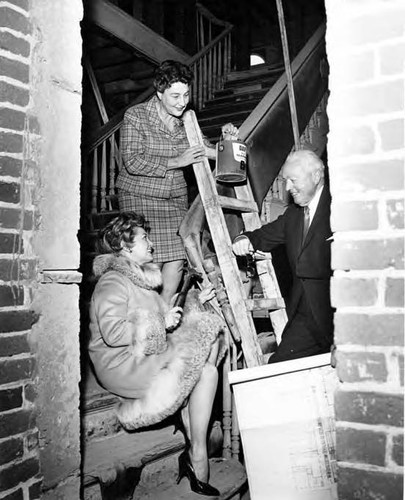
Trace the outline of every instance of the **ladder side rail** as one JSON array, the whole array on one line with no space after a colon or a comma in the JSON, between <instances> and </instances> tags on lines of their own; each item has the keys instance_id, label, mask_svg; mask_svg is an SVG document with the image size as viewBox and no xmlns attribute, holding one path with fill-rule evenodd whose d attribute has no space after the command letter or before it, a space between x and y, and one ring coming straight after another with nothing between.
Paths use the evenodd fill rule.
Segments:
<instances>
[{"instance_id":1,"label":"ladder side rail","mask_svg":"<svg viewBox=\"0 0 405 500\"><path fill-rule=\"evenodd\" d=\"M256 260L256 266L259 279L262 287L263 293L265 298L280 298L282 297L279 285L275 275L270 252L267 252L265 260ZM278 345L281 341L281 336L288 319L285 308L281 308L269 312L269 316L271 320L277 343ZM245 229L250 232L262 226L258 212L242 212L241 214ZM238 186L234 186L237 199L254 199L251 187L248 179L246 185Z\"/></svg>"},{"instance_id":2,"label":"ladder side rail","mask_svg":"<svg viewBox=\"0 0 405 500\"><path fill-rule=\"evenodd\" d=\"M228 295L229 301L238 324L242 340L242 348L246 363L248 367L258 366L262 364L262 355L252 318L246 307L244 299L244 291L236 261L232 251L230 238L222 210L218 200L218 196L208 160L204 157L203 161L194 164L193 167L210 230L224 282ZM188 111L185 115L184 120L185 128L189 142L191 146L203 143L201 131L193 111Z\"/></svg>"}]
</instances>

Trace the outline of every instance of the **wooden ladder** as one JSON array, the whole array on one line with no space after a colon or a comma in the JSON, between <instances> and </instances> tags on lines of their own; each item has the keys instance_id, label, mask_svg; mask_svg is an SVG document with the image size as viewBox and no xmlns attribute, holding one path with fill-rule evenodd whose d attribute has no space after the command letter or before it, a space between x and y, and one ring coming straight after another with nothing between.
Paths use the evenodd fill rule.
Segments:
<instances>
[{"instance_id":1,"label":"wooden ladder","mask_svg":"<svg viewBox=\"0 0 405 500\"><path fill-rule=\"evenodd\" d=\"M262 353L258 340L252 314L255 310L267 310L272 323L277 342L281 341L281 334L287 321L285 307L273 266L270 253L265 254L265 259L256 261L257 272L262 287L264 299L246 299L244 288L235 257L232 250L232 244L222 209L226 208L241 212L242 217L246 230L253 230L261 226L258 208L253 196L249 182L240 186L235 186L236 199L218 195L214 178L207 157L203 160L193 165L195 175L199 191L225 287L228 295L229 304L231 308L240 334L245 362L248 368L261 365L263 361ZM201 131L193 111L187 111L184 117L184 124L190 146L203 144Z\"/></svg>"}]
</instances>

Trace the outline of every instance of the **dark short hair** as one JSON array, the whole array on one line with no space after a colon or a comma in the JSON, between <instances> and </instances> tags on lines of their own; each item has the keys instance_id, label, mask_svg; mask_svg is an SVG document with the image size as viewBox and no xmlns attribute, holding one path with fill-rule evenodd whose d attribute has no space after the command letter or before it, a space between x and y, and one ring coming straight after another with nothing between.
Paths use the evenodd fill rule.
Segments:
<instances>
[{"instance_id":1,"label":"dark short hair","mask_svg":"<svg viewBox=\"0 0 405 500\"><path fill-rule=\"evenodd\" d=\"M177 82L181 82L185 84L189 85L193 82L194 75L191 69L186 65L180 62L172 60L164 60L160 65L155 71L155 75L153 84L155 89L159 92L163 92L167 89L173 84Z\"/></svg>"},{"instance_id":2,"label":"dark short hair","mask_svg":"<svg viewBox=\"0 0 405 500\"><path fill-rule=\"evenodd\" d=\"M100 253L117 253L121 251L123 242L127 246L131 246L134 240L137 228L142 228L148 233L150 229L149 223L145 219L144 215L133 212L124 212L112 220L101 230L99 234L98 249Z\"/></svg>"}]
</instances>

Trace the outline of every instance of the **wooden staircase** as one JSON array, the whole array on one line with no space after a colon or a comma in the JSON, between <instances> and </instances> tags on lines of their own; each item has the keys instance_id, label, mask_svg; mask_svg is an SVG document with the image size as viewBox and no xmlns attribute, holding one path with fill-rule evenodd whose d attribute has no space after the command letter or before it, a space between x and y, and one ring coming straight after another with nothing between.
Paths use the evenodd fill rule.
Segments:
<instances>
[{"instance_id":1,"label":"wooden staircase","mask_svg":"<svg viewBox=\"0 0 405 500\"><path fill-rule=\"evenodd\" d=\"M239 127L245 120L283 73L285 69L279 66L259 65L245 71L237 71L231 72L227 75L223 85L223 89L216 91L213 98L206 102L204 108L198 112L198 122L204 134L215 142L219 137L221 126L225 123L230 122Z\"/></svg>"},{"instance_id":2,"label":"wooden staircase","mask_svg":"<svg viewBox=\"0 0 405 500\"><path fill-rule=\"evenodd\" d=\"M83 439L83 479L85 500L132 500L201 499L192 493L185 479L176 487L177 458L184 446L183 436L179 433L173 434L174 428L173 421L169 419L160 425L130 433L123 430L118 423L113 409L118 399L102 389L96 381L88 363L84 363L82 395ZM116 160L110 149L119 142L119 127L124 109L135 100L145 98L151 90L150 83L157 60L150 56L145 57L127 41L117 44L114 38L114 26L122 14L105 0L87 0L87 6L100 6L95 24L87 27L89 55L106 109L108 117L115 115L112 125L108 123L101 128L96 144L92 135L89 141L97 154L91 158L83 178L89 185L83 186L84 198L98 200L108 197L108 201L101 204L87 204L81 236L83 252L82 269L85 278L89 276L89 270L95 253L93 247L98 228L115 215L113 181L117 166ZM262 65L247 71L231 72L225 68L226 75L219 78L219 90L214 90L209 100L203 98L204 86L202 81L198 82L193 100L196 104L199 123L205 135L214 141L218 138L221 125L229 121L242 126L243 138L252 141L250 133L254 128L245 126L252 112L278 83L283 68ZM222 500L235 498L246 483L246 473L237 458L240 452L236 414L231 410L230 393L222 398L229 398L227 409L223 408L223 425L221 431L226 442L226 461L221 458L221 445L214 450L211 465L212 484L220 489ZM91 132L103 124L94 101L84 112L83 130ZM84 284L82 299L84 311L92 290L93 283L87 280ZM195 61L197 70L209 66L208 52ZM233 354L232 369L238 369L238 358ZM114 14L112 26L105 25L112 20L104 14L110 11ZM91 196L91 185L98 186L97 196ZM217 435L211 442L221 442L222 437ZM132 37L131 31L125 30L125 37ZM186 60L194 64L192 57Z\"/></svg>"}]
</instances>

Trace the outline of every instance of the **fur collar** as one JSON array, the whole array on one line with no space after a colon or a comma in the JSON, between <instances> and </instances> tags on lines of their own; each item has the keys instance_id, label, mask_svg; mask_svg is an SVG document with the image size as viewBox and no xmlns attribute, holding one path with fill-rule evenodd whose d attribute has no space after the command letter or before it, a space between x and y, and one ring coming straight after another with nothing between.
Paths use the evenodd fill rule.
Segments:
<instances>
[{"instance_id":1,"label":"fur collar","mask_svg":"<svg viewBox=\"0 0 405 500\"><path fill-rule=\"evenodd\" d=\"M162 277L161 272L157 264L151 263L141 266L138 265L124 256L117 254L104 254L96 257L93 264L93 270L94 274L97 278L109 271L115 271L125 276L132 281L135 285L148 290L155 290L162 286Z\"/></svg>"}]
</instances>

